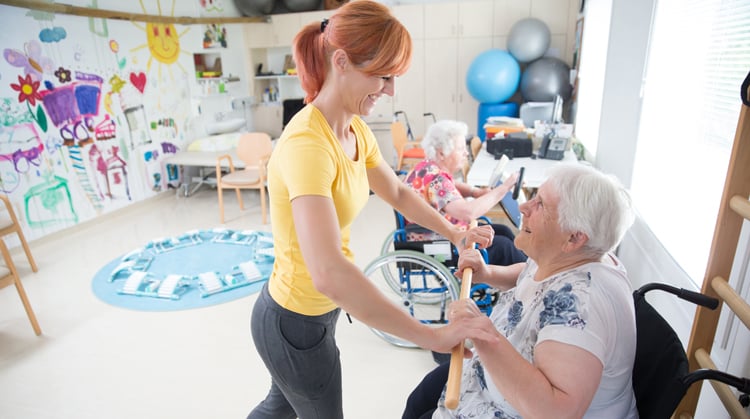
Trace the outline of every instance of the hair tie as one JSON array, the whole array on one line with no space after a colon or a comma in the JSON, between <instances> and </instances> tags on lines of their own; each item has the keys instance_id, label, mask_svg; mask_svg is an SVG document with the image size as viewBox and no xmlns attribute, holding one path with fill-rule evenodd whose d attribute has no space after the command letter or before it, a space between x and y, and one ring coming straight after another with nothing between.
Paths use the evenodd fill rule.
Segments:
<instances>
[{"instance_id":1,"label":"hair tie","mask_svg":"<svg viewBox=\"0 0 750 419\"><path fill-rule=\"evenodd\" d=\"M323 33L329 22L329 20L328 18L324 18L321 23L320 28L321 33Z\"/></svg>"}]
</instances>

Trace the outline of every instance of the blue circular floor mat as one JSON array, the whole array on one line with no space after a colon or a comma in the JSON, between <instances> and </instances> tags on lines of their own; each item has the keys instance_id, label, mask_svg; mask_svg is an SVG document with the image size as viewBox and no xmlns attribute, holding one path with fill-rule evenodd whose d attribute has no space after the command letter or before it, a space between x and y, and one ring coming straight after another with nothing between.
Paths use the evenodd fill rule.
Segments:
<instances>
[{"instance_id":1,"label":"blue circular floor mat","mask_svg":"<svg viewBox=\"0 0 750 419\"><path fill-rule=\"evenodd\" d=\"M191 231L176 237L154 239L144 246L110 262L100 269L94 277L92 283L93 293L104 302L116 306L139 311L170 311L191 309L219 304L247 296L260 290L269 277L274 260L272 240L269 233L246 230L215 229Z\"/></svg>"}]
</instances>

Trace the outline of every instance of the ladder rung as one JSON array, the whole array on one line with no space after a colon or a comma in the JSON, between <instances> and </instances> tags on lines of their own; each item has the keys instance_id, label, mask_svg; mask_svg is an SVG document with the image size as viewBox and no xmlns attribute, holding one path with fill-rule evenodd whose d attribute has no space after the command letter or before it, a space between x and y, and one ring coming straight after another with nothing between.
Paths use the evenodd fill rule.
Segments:
<instances>
[{"instance_id":1,"label":"ladder rung","mask_svg":"<svg viewBox=\"0 0 750 419\"><path fill-rule=\"evenodd\" d=\"M717 395L722 402L727 411L733 419L745 419L750 418L745 411L739 402L737 397L732 391L728 385L714 380L709 380ZM698 363L702 368L717 369L715 364L708 353L702 348L700 348L695 351L695 356Z\"/></svg>"},{"instance_id":2,"label":"ladder rung","mask_svg":"<svg viewBox=\"0 0 750 419\"><path fill-rule=\"evenodd\" d=\"M750 329L750 306L727 282L724 278L717 276L712 280L711 284L713 288L717 293L744 324L746 328Z\"/></svg>"},{"instance_id":3,"label":"ladder rung","mask_svg":"<svg viewBox=\"0 0 750 419\"><path fill-rule=\"evenodd\" d=\"M738 214L748 220L750 220L750 202L748 199L738 195L734 195L730 200L730 207Z\"/></svg>"}]
</instances>

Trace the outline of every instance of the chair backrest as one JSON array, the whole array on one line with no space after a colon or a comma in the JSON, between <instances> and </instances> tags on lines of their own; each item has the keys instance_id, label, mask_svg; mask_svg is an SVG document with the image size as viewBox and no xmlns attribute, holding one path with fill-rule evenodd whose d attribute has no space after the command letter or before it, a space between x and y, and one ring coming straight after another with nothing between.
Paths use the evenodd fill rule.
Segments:
<instances>
[{"instance_id":1,"label":"chair backrest","mask_svg":"<svg viewBox=\"0 0 750 419\"><path fill-rule=\"evenodd\" d=\"M689 368L688 360L682 343L674 330L662 316L645 300L644 295L637 291L633 293L636 315L637 337L636 353L633 374L633 387L640 418L644 419L669 418L672 414L687 390L682 378L688 374Z\"/></svg>"},{"instance_id":2,"label":"chair backrest","mask_svg":"<svg viewBox=\"0 0 750 419\"><path fill-rule=\"evenodd\" d=\"M408 137L406 128L402 123L398 121L394 121L391 125L391 133L393 144L396 149L400 154L408 141Z\"/></svg>"},{"instance_id":3,"label":"chair backrest","mask_svg":"<svg viewBox=\"0 0 750 419\"><path fill-rule=\"evenodd\" d=\"M476 159L476 158L480 151L482 146L482 141L478 136L474 136L471 140L470 143L470 147L472 159Z\"/></svg>"},{"instance_id":4,"label":"chair backrest","mask_svg":"<svg viewBox=\"0 0 750 419\"><path fill-rule=\"evenodd\" d=\"M261 132L253 132L243 134L239 137L237 148L237 156L245 163L246 167L255 167L259 166L261 159L270 155L273 147L271 138L269 134Z\"/></svg>"}]
</instances>

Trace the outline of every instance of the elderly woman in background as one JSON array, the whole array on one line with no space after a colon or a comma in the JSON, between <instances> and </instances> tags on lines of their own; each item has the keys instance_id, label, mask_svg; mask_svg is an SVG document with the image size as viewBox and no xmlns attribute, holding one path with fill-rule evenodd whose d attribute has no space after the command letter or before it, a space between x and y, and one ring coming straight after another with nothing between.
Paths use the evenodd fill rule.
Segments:
<instances>
[{"instance_id":1,"label":"elderly woman in background","mask_svg":"<svg viewBox=\"0 0 750 419\"><path fill-rule=\"evenodd\" d=\"M420 162L406 175L405 182L409 186L449 220L453 224L463 228L467 227L472 220L484 215L500 201L516 185L517 173L512 174L503 184L493 188L476 188L463 182L455 181L452 175L464 167L468 155L465 139L469 128L464 122L449 120L440 120L430 126L421 143L426 155L426 159ZM513 245L514 234L507 226L500 224L492 224L495 234L493 242L487 249L489 263L499 265L512 265L526 260L526 256ZM427 237L424 239L433 239L436 237Z\"/></svg>"},{"instance_id":2,"label":"elderly woman in background","mask_svg":"<svg viewBox=\"0 0 750 419\"><path fill-rule=\"evenodd\" d=\"M618 244L633 220L630 198L625 189L613 178L585 165L560 165L553 169L533 200L520 205L525 224L514 241L529 257L527 263L508 267L486 265L475 249L460 253L459 268L472 268L476 279L505 289L489 318L479 311L472 300L453 301L449 309L449 320L483 318L487 332L492 330L499 339L491 342L473 338L474 348L469 359L464 360L459 404L456 410L448 410L440 393L448 373L447 366L439 367L428 375L410 396L403 418L491 418L549 417L636 418L637 412L631 381L636 347L635 317L630 283L622 263L611 252Z\"/></svg>"}]
</instances>

